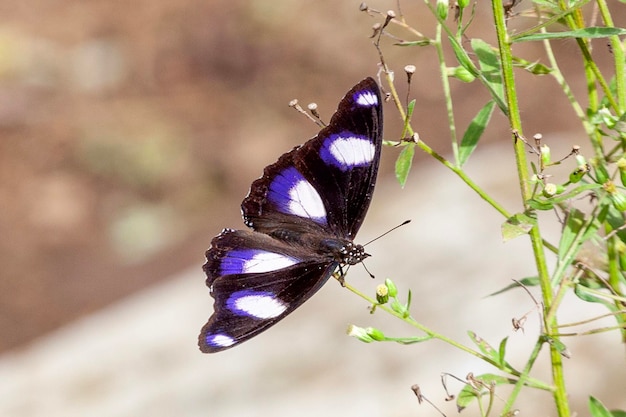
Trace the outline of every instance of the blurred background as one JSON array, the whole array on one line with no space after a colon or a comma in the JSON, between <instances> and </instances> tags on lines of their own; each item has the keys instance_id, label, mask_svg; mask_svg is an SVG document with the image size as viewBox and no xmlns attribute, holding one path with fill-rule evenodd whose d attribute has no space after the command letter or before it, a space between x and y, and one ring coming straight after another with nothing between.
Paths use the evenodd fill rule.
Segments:
<instances>
[{"instance_id":1,"label":"blurred background","mask_svg":"<svg viewBox=\"0 0 626 417\"><path fill-rule=\"evenodd\" d=\"M428 397L450 413L438 378L442 371L461 377L491 370L436 342L415 346L365 345L344 335L347 324L377 325L393 333L395 324L380 314L370 316L363 301L330 282L320 294L271 331L236 349L213 356L201 355L196 346L197 333L213 310L201 267L210 239L224 227L243 227L238 207L252 180L281 154L315 134L318 128L286 105L293 98L316 103L327 121L344 93L361 78L377 75L377 53L370 38L372 25L383 20L359 11L359 1L279 1L207 0L108 2L54 1L0 2L0 236L0 416L136 416L201 415L248 416L262 414L435 415L433 409L418 404L409 388L414 382L429 388ZM414 222L373 245L368 266L379 278L393 277L402 289L412 288L417 314L426 324L467 342L465 331L472 328L495 345L510 334L510 351L526 352L536 336L537 315L532 315L524 333L511 333L510 319L533 309L533 302L522 292L482 298L533 271L529 248L523 239L502 245L499 232L502 219L447 171L419 154L405 191L392 179L396 149L386 148L374 202L358 240L364 242L410 217ZM622 392L626 379L623 350L616 334L589 336L574 349L572 402L583 416L587 395L594 394L616 408L626 408ZM447 125L434 48L397 48L386 38L383 43L387 61L401 79L405 64L418 66L411 92L417 99L414 120L422 139L444 155L449 151ZM566 155L574 144L584 145L583 131L551 77L531 77L519 71L518 82L525 84L521 103L529 135L540 131L555 155ZM467 169L512 211L520 208L506 119L496 113L482 152L472 157ZM459 125L464 127L488 99L480 86L451 81ZM576 94L584 93L578 49L571 42L555 41L554 48ZM470 36L493 42L489 4L480 2ZM421 4L404 4L407 20L425 35L433 34L432 19ZM387 105L385 139L396 140L401 132L397 113ZM533 392L520 403L537 412L550 405L547 394ZM544 58L538 44L519 44L515 52L531 61ZM361 268L355 267L347 278L360 288L376 287ZM594 50L600 63L610 64L610 52L601 39ZM370 1L369 6L383 11L396 7L396 1ZM612 369L596 369L593 357L602 352L601 366L617 361ZM531 24L520 17L511 21L511 29ZM409 34L393 27L394 35L412 41ZM571 314L591 315L575 304ZM398 325L398 336L413 331Z\"/></svg>"}]
</instances>

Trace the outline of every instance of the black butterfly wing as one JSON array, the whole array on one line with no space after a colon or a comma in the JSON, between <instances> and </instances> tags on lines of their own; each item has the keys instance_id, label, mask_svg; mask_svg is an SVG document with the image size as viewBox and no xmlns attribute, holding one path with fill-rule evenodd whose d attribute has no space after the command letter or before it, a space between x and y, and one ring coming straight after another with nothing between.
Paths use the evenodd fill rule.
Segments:
<instances>
[{"instance_id":1,"label":"black butterfly wing","mask_svg":"<svg viewBox=\"0 0 626 417\"><path fill-rule=\"evenodd\" d=\"M361 226L373 194L379 163L382 144L382 98L376 82L371 78L367 78L352 88L341 101L328 126L324 128L312 139L282 156L278 161L265 169L263 176L252 184L249 194L241 205L245 224L262 233L271 233L279 229L285 229L340 237L352 240Z\"/></svg>"},{"instance_id":2,"label":"black butterfly wing","mask_svg":"<svg viewBox=\"0 0 626 417\"><path fill-rule=\"evenodd\" d=\"M327 280L340 263L349 262L344 256L352 251L351 242L363 222L374 189L382 145L382 100L378 86L373 79L367 78L351 89L341 101L328 126L312 139L282 156L276 163L267 167L262 177L252 183L249 194L242 203L244 222L256 231L238 231L227 229L213 239L211 248L206 252L207 262L203 268L207 275L207 282L214 300L214 313L202 330L199 339L200 350L207 353L224 350L257 335L283 318L313 295ZM350 259L359 261L365 253L357 251Z\"/></svg>"},{"instance_id":3,"label":"black butterfly wing","mask_svg":"<svg viewBox=\"0 0 626 417\"><path fill-rule=\"evenodd\" d=\"M239 230L225 229L221 234L214 238L211 247L207 253L207 262L203 268L208 276L207 283L215 300L214 305L214 313L203 328L199 337L199 348L206 353L212 353L222 351L251 338L267 329L285 317L307 300L326 282L337 266L337 262L310 255L304 251L286 244L261 233Z\"/></svg>"}]
</instances>

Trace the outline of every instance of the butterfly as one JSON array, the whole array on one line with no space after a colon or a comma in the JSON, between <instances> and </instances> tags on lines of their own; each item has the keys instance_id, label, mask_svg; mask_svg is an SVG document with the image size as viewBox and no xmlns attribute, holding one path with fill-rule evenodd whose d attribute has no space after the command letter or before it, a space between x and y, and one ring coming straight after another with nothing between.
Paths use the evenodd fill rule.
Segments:
<instances>
[{"instance_id":1,"label":"butterfly","mask_svg":"<svg viewBox=\"0 0 626 417\"><path fill-rule=\"evenodd\" d=\"M382 147L382 97L378 86L372 78L367 78L357 84L343 97L329 123L313 138L281 156L277 162L265 168L262 177L254 181L241 206L244 224L253 230L225 229L212 240L203 269L207 276L206 283L214 300L214 312L199 334L199 349L206 353L219 352L237 345L261 333L288 315L317 292L338 268L342 278L344 266L357 264L369 256L361 245L355 244L353 240L365 217L374 190Z\"/></svg>"}]
</instances>

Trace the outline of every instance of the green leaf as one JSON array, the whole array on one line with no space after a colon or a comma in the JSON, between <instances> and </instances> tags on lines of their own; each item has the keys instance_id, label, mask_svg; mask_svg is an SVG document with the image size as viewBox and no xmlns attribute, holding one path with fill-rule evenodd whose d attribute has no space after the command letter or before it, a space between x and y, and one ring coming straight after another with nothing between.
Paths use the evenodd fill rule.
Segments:
<instances>
[{"instance_id":1,"label":"green leaf","mask_svg":"<svg viewBox=\"0 0 626 417\"><path fill-rule=\"evenodd\" d=\"M406 307L406 313L405 317L408 317L411 305L412 299L412 293L410 289L408 291Z\"/></svg>"},{"instance_id":2,"label":"green leaf","mask_svg":"<svg viewBox=\"0 0 626 417\"><path fill-rule=\"evenodd\" d=\"M500 102L504 102L504 90L500 62L497 54L492 46L480 39L474 38L471 42L472 47L479 61L481 72L484 81L488 86L494 100Z\"/></svg>"},{"instance_id":3,"label":"green leaf","mask_svg":"<svg viewBox=\"0 0 626 417\"><path fill-rule=\"evenodd\" d=\"M459 44L457 39L453 37L448 37L449 40L456 58L460 65L470 72L473 76L478 76L479 72L467 53L463 48L461 44Z\"/></svg>"},{"instance_id":4,"label":"green leaf","mask_svg":"<svg viewBox=\"0 0 626 417\"><path fill-rule=\"evenodd\" d=\"M517 57L513 57L513 63L515 67L521 68L535 75L546 75L551 73L552 69L540 63L536 62L531 62L521 58Z\"/></svg>"},{"instance_id":5,"label":"green leaf","mask_svg":"<svg viewBox=\"0 0 626 417\"><path fill-rule=\"evenodd\" d=\"M499 363L498 353L489 343L472 331L468 331L468 335L477 346L482 353L489 357Z\"/></svg>"},{"instance_id":6,"label":"green leaf","mask_svg":"<svg viewBox=\"0 0 626 417\"><path fill-rule=\"evenodd\" d=\"M544 200L540 200L536 198L533 198L526 201L529 207L536 210L540 210L544 211L552 209L554 205L552 201Z\"/></svg>"},{"instance_id":7,"label":"green leaf","mask_svg":"<svg viewBox=\"0 0 626 417\"><path fill-rule=\"evenodd\" d=\"M402 137L406 137L410 123L414 110L416 102L415 98L408 104L406 114L405 120L402 133Z\"/></svg>"},{"instance_id":8,"label":"green leaf","mask_svg":"<svg viewBox=\"0 0 626 417\"><path fill-rule=\"evenodd\" d=\"M469 383L460 391L456 401L457 409L460 412L473 402L488 392L486 387L508 384L513 384L517 383L514 379L506 378L498 375L490 374L484 374L479 376L475 376L474 380L482 382L484 385L477 387L472 386Z\"/></svg>"},{"instance_id":9,"label":"green leaf","mask_svg":"<svg viewBox=\"0 0 626 417\"><path fill-rule=\"evenodd\" d=\"M566 221L559 244L558 263L570 264L578 253L582 244L596 234L605 218L609 207L606 203L604 207L600 206L600 210L596 217L589 221L586 217L584 213L574 208L571 209Z\"/></svg>"},{"instance_id":10,"label":"green leaf","mask_svg":"<svg viewBox=\"0 0 626 417\"><path fill-rule=\"evenodd\" d=\"M408 175L410 171L415 151L415 143L411 142L406 144L406 145L401 152L396 161L395 167L395 171L396 177L402 187L404 187L407 181Z\"/></svg>"},{"instance_id":11,"label":"green leaf","mask_svg":"<svg viewBox=\"0 0 626 417\"><path fill-rule=\"evenodd\" d=\"M626 29L611 27L591 27L572 31L540 33L536 33L522 36L512 39L513 42L536 41L541 40L552 39L575 38L603 38L611 36L617 36L626 35Z\"/></svg>"},{"instance_id":12,"label":"green leaf","mask_svg":"<svg viewBox=\"0 0 626 417\"><path fill-rule=\"evenodd\" d=\"M471 45L479 61L480 67L483 72L492 76L501 78L500 69L500 63L497 55L494 49L486 42L478 38L473 38L471 41Z\"/></svg>"},{"instance_id":13,"label":"green leaf","mask_svg":"<svg viewBox=\"0 0 626 417\"><path fill-rule=\"evenodd\" d=\"M579 209L572 208L569 213L565 226L561 235L561 239L559 245L559 254L558 252L559 259L563 259L571 248L577 235L579 234L585 222L585 215Z\"/></svg>"},{"instance_id":14,"label":"green leaf","mask_svg":"<svg viewBox=\"0 0 626 417\"><path fill-rule=\"evenodd\" d=\"M524 213L516 213L516 214L507 219L502 225L501 228L503 242L506 242L520 236L528 234L531 229L537 224L536 219L531 216Z\"/></svg>"},{"instance_id":15,"label":"green leaf","mask_svg":"<svg viewBox=\"0 0 626 417\"><path fill-rule=\"evenodd\" d=\"M613 205L609 205L609 209L608 211L606 220L611 226L614 231L617 230L617 235L622 242L626 243L626 229L620 229L624 223L623 213L618 211Z\"/></svg>"},{"instance_id":16,"label":"green leaf","mask_svg":"<svg viewBox=\"0 0 626 417\"><path fill-rule=\"evenodd\" d=\"M413 41L403 41L394 43L394 45L399 46L427 46L431 44L432 44L432 40L428 39L423 39L425 40Z\"/></svg>"},{"instance_id":17,"label":"green leaf","mask_svg":"<svg viewBox=\"0 0 626 417\"><path fill-rule=\"evenodd\" d=\"M508 341L508 337L505 337L500 343L499 348L498 355L499 353L499 358L498 363L503 366L506 362L504 358L505 358L506 350L506 346Z\"/></svg>"},{"instance_id":18,"label":"green leaf","mask_svg":"<svg viewBox=\"0 0 626 417\"><path fill-rule=\"evenodd\" d=\"M534 286L538 286L540 282L539 278L536 276L531 277L527 277L517 281L527 287ZM499 290L487 296L494 296L503 293L512 289L520 288L520 286L516 281L500 290Z\"/></svg>"},{"instance_id":19,"label":"green leaf","mask_svg":"<svg viewBox=\"0 0 626 417\"><path fill-rule=\"evenodd\" d=\"M586 291L585 291L588 287L582 284L579 284L574 287L574 292L577 297L582 300L586 302L599 303L605 305L609 310L613 310L614 306L613 304Z\"/></svg>"},{"instance_id":20,"label":"green leaf","mask_svg":"<svg viewBox=\"0 0 626 417\"><path fill-rule=\"evenodd\" d=\"M467 161L475 149L492 115L495 104L495 102L491 100L481 109L471 122L463 136L460 147L458 165L463 166Z\"/></svg>"},{"instance_id":21,"label":"green leaf","mask_svg":"<svg viewBox=\"0 0 626 417\"><path fill-rule=\"evenodd\" d=\"M570 352L565 344L559 340L546 335L544 335L543 338L546 342L556 349L558 353L564 357L568 358L572 357L571 356Z\"/></svg>"},{"instance_id":22,"label":"green leaf","mask_svg":"<svg viewBox=\"0 0 626 417\"><path fill-rule=\"evenodd\" d=\"M595 417L613 417L614 415L597 399L593 396L590 396L588 405L592 416Z\"/></svg>"}]
</instances>

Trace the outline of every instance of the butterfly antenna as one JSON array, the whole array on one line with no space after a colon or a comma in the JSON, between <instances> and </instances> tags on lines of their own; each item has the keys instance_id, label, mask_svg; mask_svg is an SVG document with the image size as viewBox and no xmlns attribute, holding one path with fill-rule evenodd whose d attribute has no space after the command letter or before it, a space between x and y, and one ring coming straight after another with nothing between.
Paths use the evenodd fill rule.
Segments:
<instances>
[{"instance_id":1,"label":"butterfly antenna","mask_svg":"<svg viewBox=\"0 0 626 417\"><path fill-rule=\"evenodd\" d=\"M405 221L398 225L392 228L391 229L375 238L364 244L361 246L366 246L371 243L385 236L395 230L411 222L411 220L405 220Z\"/></svg>"},{"instance_id":2,"label":"butterfly antenna","mask_svg":"<svg viewBox=\"0 0 626 417\"><path fill-rule=\"evenodd\" d=\"M372 273L370 271L365 264L366 263L362 261L361 263L363 266L365 270L369 275L372 279L375 279L375 275Z\"/></svg>"}]
</instances>

